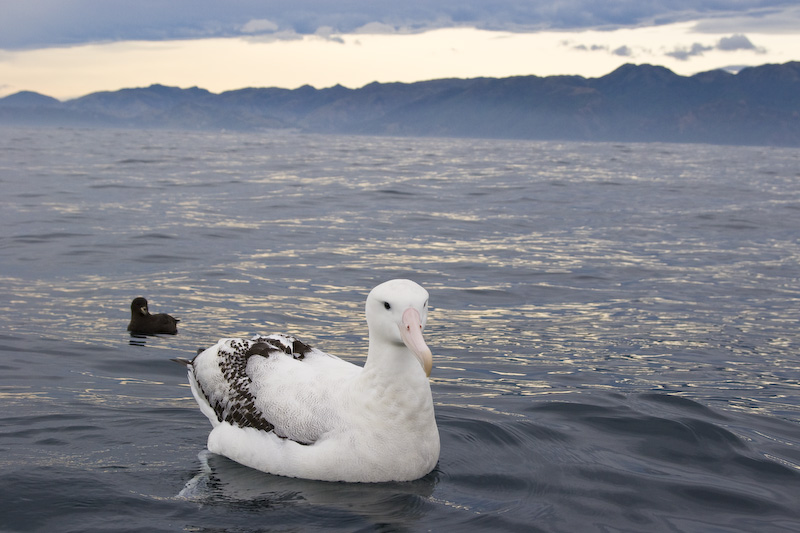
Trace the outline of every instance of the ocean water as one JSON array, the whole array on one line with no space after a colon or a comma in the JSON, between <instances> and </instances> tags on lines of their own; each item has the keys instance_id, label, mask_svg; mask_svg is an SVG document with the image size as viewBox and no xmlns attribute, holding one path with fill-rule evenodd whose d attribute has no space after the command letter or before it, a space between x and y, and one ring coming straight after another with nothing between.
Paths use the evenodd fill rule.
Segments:
<instances>
[{"instance_id":1,"label":"ocean water","mask_svg":"<svg viewBox=\"0 0 800 533\"><path fill-rule=\"evenodd\" d=\"M0 532L186 531L205 532L295 531L800 532L800 149L658 144L610 144L191 132L0 128ZM204 451L210 426L192 400L183 368L169 358L188 357L222 337L284 332L357 363L365 350L364 298L373 285L393 277L410 277L429 289L432 305L425 337L434 354L432 388L442 442L441 460L434 472L417 482L371 485L313 482L265 475ZM131 299L146 296L153 311L180 317L178 336L131 337L126 331Z\"/></svg>"}]
</instances>

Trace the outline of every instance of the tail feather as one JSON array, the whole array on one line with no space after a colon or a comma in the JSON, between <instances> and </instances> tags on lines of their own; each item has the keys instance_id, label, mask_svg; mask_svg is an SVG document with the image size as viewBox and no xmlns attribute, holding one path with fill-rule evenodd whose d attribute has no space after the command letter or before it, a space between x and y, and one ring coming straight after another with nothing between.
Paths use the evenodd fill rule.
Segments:
<instances>
[{"instance_id":1,"label":"tail feather","mask_svg":"<svg viewBox=\"0 0 800 533\"><path fill-rule=\"evenodd\" d=\"M172 358L169 360L185 365L183 366L191 367L193 363L193 359L191 360L185 358L179 357L177 358ZM197 351L197 355L198 355L204 351L206 350L202 348L198 348Z\"/></svg>"}]
</instances>

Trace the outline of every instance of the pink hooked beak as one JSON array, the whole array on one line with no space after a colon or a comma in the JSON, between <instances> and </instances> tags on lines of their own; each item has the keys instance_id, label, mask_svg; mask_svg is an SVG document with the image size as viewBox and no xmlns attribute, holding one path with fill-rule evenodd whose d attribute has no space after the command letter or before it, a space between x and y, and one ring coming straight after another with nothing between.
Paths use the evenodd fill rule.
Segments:
<instances>
[{"instance_id":1,"label":"pink hooked beak","mask_svg":"<svg viewBox=\"0 0 800 533\"><path fill-rule=\"evenodd\" d=\"M411 350L418 359L425 372L426 376L430 376L432 365L432 355L431 351L426 344L422 335L422 327L420 313L415 308L410 308L403 312L400 328L401 337L406 346Z\"/></svg>"}]
</instances>

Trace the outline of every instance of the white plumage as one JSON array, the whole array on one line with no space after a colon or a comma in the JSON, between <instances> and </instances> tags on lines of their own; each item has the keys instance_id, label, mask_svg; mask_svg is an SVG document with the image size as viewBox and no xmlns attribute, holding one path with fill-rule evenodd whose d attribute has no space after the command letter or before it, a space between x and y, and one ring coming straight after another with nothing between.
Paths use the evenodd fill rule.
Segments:
<instances>
[{"instance_id":1,"label":"white plumage","mask_svg":"<svg viewBox=\"0 0 800 533\"><path fill-rule=\"evenodd\" d=\"M186 361L193 395L213 427L208 439L208 449L247 466L273 474L319 480L361 482L408 481L428 474L438 462L440 446L428 377L431 367L431 353L421 336L427 317L428 291L410 280L390 280L370 291L366 304L366 315L369 328L369 345L366 363L363 368L311 347L290 336L278 335L256 336L251 339L224 339L196 356L193 361Z\"/></svg>"}]
</instances>

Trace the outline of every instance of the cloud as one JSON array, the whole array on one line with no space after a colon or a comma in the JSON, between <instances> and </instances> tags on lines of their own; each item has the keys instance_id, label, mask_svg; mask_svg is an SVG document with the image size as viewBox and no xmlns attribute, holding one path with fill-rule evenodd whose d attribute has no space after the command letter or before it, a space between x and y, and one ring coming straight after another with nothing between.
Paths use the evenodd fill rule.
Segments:
<instances>
[{"instance_id":1,"label":"cloud","mask_svg":"<svg viewBox=\"0 0 800 533\"><path fill-rule=\"evenodd\" d=\"M761 54L767 53L766 49L755 45L746 35L740 33L727 36L723 36L716 42L712 44L699 42L695 42L687 46L676 46L672 43L663 45L660 53L679 61L687 61L693 58L702 56L711 51L727 52L744 51L749 51ZM613 44L596 44L576 43L572 40L561 40L561 45L574 50L586 52L602 52L621 57L632 57L652 54L652 50L643 42L624 44L617 43Z\"/></svg>"},{"instance_id":2,"label":"cloud","mask_svg":"<svg viewBox=\"0 0 800 533\"><path fill-rule=\"evenodd\" d=\"M344 40L336 34L334 28L328 26L324 26L317 29L315 36L328 41L344 44Z\"/></svg>"},{"instance_id":3,"label":"cloud","mask_svg":"<svg viewBox=\"0 0 800 533\"><path fill-rule=\"evenodd\" d=\"M400 33L400 29L396 26L380 22L370 22L358 28L356 28L350 33L359 34L363 34L380 35Z\"/></svg>"},{"instance_id":4,"label":"cloud","mask_svg":"<svg viewBox=\"0 0 800 533\"><path fill-rule=\"evenodd\" d=\"M740 32L745 30L755 33L782 34L797 34L797 30L800 26L800 6L795 2L795 6L789 5L782 8L771 8L766 6L762 9L733 14L723 17L712 17L699 20L694 28L695 32L717 34Z\"/></svg>"},{"instance_id":5,"label":"cloud","mask_svg":"<svg viewBox=\"0 0 800 533\"><path fill-rule=\"evenodd\" d=\"M594 44L589 46L582 44L573 46L573 49L581 51L593 51L591 52L599 51L608 51L609 47L606 45L602 45ZM566 45L570 45L572 43L569 41L563 41L562 44Z\"/></svg>"},{"instance_id":6,"label":"cloud","mask_svg":"<svg viewBox=\"0 0 800 533\"><path fill-rule=\"evenodd\" d=\"M724 51L751 50L760 53L766 52L763 48L757 47L744 35L740 34L736 34L729 37L722 37L719 41L716 47L719 50Z\"/></svg>"},{"instance_id":7,"label":"cloud","mask_svg":"<svg viewBox=\"0 0 800 533\"><path fill-rule=\"evenodd\" d=\"M611 49L608 45L592 44L593 45L577 44L579 45L570 46L575 50L590 52L603 52L617 56L624 57L631 57L635 55L634 50L631 46L623 45ZM569 41L563 41L561 45L569 46L573 43Z\"/></svg>"},{"instance_id":8,"label":"cloud","mask_svg":"<svg viewBox=\"0 0 800 533\"><path fill-rule=\"evenodd\" d=\"M742 34L735 34L728 37L723 37L713 46L709 46L698 43L694 43L690 48L682 47L677 47L672 51L664 54L679 60L685 61L694 56L702 56L706 51L717 50L727 52L742 50L750 50L759 53L766 53L765 49L756 47L749 38Z\"/></svg>"},{"instance_id":9,"label":"cloud","mask_svg":"<svg viewBox=\"0 0 800 533\"><path fill-rule=\"evenodd\" d=\"M629 57L633 55L633 52L631 48L626 45L624 45L617 48L612 51L612 54L619 56L625 57Z\"/></svg>"},{"instance_id":10,"label":"cloud","mask_svg":"<svg viewBox=\"0 0 800 533\"><path fill-rule=\"evenodd\" d=\"M348 0L344 3L325 0L238 0L234 2L206 0L37 0L4 2L0 26L0 49L19 49L126 40L166 40L195 38L267 35L316 35L322 27L327 36L370 31L407 33L439 28L470 27L479 29L524 32L551 30L605 29L708 19L720 21L736 16L745 22L770 17L771 24L777 24L783 11L792 11L794 21L798 15L796 0L740 0L731 3L715 0L642 2L638 0L617 0L613 2L596 2L589 0L520 1L516 0L474 0L466 4L463 0L404 0L400 2L376 2L372 0ZM747 26L740 24L735 31L746 31Z\"/></svg>"},{"instance_id":11,"label":"cloud","mask_svg":"<svg viewBox=\"0 0 800 533\"><path fill-rule=\"evenodd\" d=\"M738 34L721 38L717 45L717 49L726 51L741 50L751 50L756 48L745 35Z\"/></svg>"},{"instance_id":12,"label":"cloud","mask_svg":"<svg viewBox=\"0 0 800 533\"><path fill-rule=\"evenodd\" d=\"M255 33L272 33L278 30L279 26L274 22L268 19L251 19L241 27L241 31L248 34Z\"/></svg>"},{"instance_id":13,"label":"cloud","mask_svg":"<svg viewBox=\"0 0 800 533\"><path fill-rule=\"evenodd\" d=\"M713 50L714 47L704 45L700 43L694 43L688 48L684 47L676 48L672 51L665 54L666 55L682 61L685 61L694 56L701 56L707 51Z\"/></svg>"}]
</instances>

